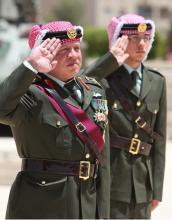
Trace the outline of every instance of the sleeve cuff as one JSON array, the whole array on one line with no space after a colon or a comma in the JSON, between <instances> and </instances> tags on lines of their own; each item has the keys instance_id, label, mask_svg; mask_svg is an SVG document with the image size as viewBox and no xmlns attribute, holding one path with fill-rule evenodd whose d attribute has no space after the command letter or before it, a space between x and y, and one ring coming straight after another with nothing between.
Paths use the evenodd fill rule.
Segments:
<instances>
[{"instance_id":1,"label":"sleeve cuff","mask_svg":"<svg viewBox=\"0 0 172 220\"><path fill-rule=\"evenodd\" d=\"M32 67L32 66L26 59L23 63L25 66L26 67L36 74L38 73L38 71Z\"/></svg>"}]
</instances>

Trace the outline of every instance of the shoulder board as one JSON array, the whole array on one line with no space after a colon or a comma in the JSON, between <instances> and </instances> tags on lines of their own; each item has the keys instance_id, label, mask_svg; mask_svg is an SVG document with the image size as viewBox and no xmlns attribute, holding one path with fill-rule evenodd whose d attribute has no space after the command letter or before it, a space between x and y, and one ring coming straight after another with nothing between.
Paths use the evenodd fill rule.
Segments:
<instances>
[{"instance_id":1,"label":"shoulder board","mask_svg":"<svg viewBox=\"0 0 172 220\"><path fill-rule=\"evenodd\" d=\"M164 75L159 72L156 68L148 68L148 71L150 71L161 76L162 77L164 77Z\"/></svg>"},{"instance_id":2,"label":"shoulder board","mask_svg":"<svg viewBox=\"0 0 172 220\"><path fill-rule=\"evenodd\" d=\"M102 87L94 78L85 76L78 76L77 78L80 82L81 83L85 86L87 90L91 90L89 86L89 85L93 84L91 85L97 85L102 88Z\"/></svg>"},{"instance_id":3,"label":"shoulder board","mask_svg":"<svg viewBox=\"0 0 172 220\"><path fill-rule=\"evenodd\" d=\"M85 78L85 82L91 84L97 85L101 87L103 87L101 85L95 78L86 76L83 78Z\"/></svg>"}]
</instances>

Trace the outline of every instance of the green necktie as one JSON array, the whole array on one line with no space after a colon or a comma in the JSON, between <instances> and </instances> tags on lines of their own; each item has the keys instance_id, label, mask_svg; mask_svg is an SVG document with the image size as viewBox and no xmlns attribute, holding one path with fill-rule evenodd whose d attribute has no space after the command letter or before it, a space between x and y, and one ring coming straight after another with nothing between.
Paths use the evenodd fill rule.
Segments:
<instances>
[{"instance_id":1,"label":"green necktie","mask_svg":"<svg viewBox=\"0 0 172 220\"><path fill-rule=\"evenodd\" d=\"M131 79L133 83L133 91L135 91L138 96L140 94L140 90L139 85L137 82L137 80L139 76L137 71L133 71L131 74Z\"/></svg>"}]
</instances>

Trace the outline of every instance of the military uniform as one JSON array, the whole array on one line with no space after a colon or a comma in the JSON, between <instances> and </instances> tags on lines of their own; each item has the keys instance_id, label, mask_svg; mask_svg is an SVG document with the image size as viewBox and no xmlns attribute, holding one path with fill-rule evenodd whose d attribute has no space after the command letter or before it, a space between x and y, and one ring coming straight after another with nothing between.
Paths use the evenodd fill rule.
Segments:
<instances>
[{"instance_id":1,"label":"military uniform","mask_svg":"<svg viewBox=\"0 0 172 220\"><path fill-rule=\"evenodd\" d=\"M34 73L22 64L4 81L0 83L0 91L1 95L0 104L0 122L11 126L17 149L20 158L24 158L37 160L60 161L65 161L69 162L76 161L89 161L94 164L96 160L94 155L71 129L66 122L54 108L47 97L36 85L32 83L35 77ZM110 183L109 179L110 175L109 158L109 146L107 127L104 123L97 123L105 137L105 145L101 154L104 159L104 163L98 167L97 177L91 177L86 180L80 179L78 175L72 176L47 172L36 166L37 171L30 170L26 171L25 169L18 173L10 192L6 216L6 218L14 218L18 219L23 218L48 218L46 219L72 218L76 219L83 218L109 218L109 193ZM94 80L82 76L83 84L78 81L83 91L84 97L82 107L93 122L96 110L92 103L94 99L94 93L98 93L103 101L105 98L104 89ZM82 108L75 100L62 89L57 87L57 89L64 101L78 108Z\"/></svg>"},{"instance_id":2,"label":"military uniform","mask_svg":"<svg viewBox=\"0 0 172 220\"><path fill-rule=\"evenodd\" d=\"M160 73L142 66L142 72L143 76L140 96L131 88L131 79L126 69L122 65L118 70L110 72L112 82L114 80L125 97L138 113L150 126L152 130L157 132L161 137L161 139L154 139L133 121L130 114L126 112L121 103L118 96L109 85L105 77L104 79L101 78L108 76L108 72L112 66L111 59L111 55L107 54L109 57L106 62L107 67L109 65L108 71L105 71L103 69L99 69L99 73L93 72L91 68L89 70L86 74L91 75L97 78L105 88L109 107L110 139L120 137L124 137L130 139L134 138L151 145L152 147L150 153L146 156L139 153L135 155L129 152L130 143L127 149L122 149L122 143L119 142L116 147L113 147L113 141L111 141L111 218L115 218L115 216L119 216L120 219L124 217L120 214L124 211L124 216L126 216L125 204L131 204L131 208L133 203L140 204L140 210L142 205L146 203L152 205L149 203L153 200L161 200L162 196L165 162L166 121L166 87L165 78ZM142 215L144 216L146 212L148 219L150 216L150 208ZM115 70L115 62L113 62L114 68ZM140 218L140 216L135 216L135 218Z\"/></svg>"}]
</instances>

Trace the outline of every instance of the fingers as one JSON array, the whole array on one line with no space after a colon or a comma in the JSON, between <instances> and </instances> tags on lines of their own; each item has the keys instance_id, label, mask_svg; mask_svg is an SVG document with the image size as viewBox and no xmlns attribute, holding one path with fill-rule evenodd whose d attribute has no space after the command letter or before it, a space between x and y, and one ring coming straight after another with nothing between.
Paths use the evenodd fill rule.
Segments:
<instances>
[{"instance_id":1,"label":"fingers","mask_svg":"<svg viewBox=\"0 0 172 220\"><path fill-rule=\"evenodd\" d=\"M119 37L115 43L112 47L117 47L123 50L124 52L126 50L128 43L128 36L126 35L122 35L122 37Z\"/></svg>"},{"instance_id":2,"label":"fingers","mask_svg":"<svg viewBox=\"0 0 172 220\"><path fill-rule=\"evenodd\" d=\"M41 44L42 48L43 48L50 53L57 53L58 50L61 45L60 40L55 38L49 39L50 38L47 39Z\"/></svg>"}]
</instances>

